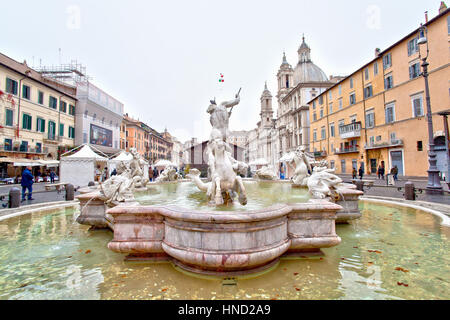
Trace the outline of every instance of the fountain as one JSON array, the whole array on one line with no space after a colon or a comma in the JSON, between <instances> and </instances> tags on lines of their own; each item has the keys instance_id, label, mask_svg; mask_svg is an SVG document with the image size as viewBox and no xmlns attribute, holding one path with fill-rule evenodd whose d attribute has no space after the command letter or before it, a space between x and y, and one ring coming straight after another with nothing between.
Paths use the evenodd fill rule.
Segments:
<instances>
[{"instance_id":1,"label":"fountain","mask_svg":"<svg viewBox=\"0 0 450 320\"><path fill-rule=\"evenodd\" d=\"M220 103L212 101L208 109L212 129L206 152L210 177L209 181L201 180L198 169L192 169L187 176L188 180L180 180L173 168L166 168L160 178L152 183L140 180L139 168L140 160L137 153L133 153L134 159L129 168L121 163L119 175L103 183L93 193L91 188L78 197L82 210L77 222L99 228L111 228L114 232L113 240L107 245L110 250L127 255L125 260L170 261L183 269L191 272L212 275L236 275L260 272L277 264L281 257L300 257L323 254L321 249L338 245L342 239L336 234L335 225L339 214L349 210L335 203L341 201L358 203L358 199L345 198L349 194L354 194L354 190L347 188L331 169L316 166L310 176L308 172L311 168L303 149L299 149L295 161L297 165L296 175L293 182L294 186L309 187L310 200L289 185L287 193L291 198L281 201L281 195L286 194L286 190L269 192L278 196L272 202L261 204L258 197L268 198L261 183L268 183L278 189L287 185L275 180L270 168L261 169L257 177L273 180L269 182L244 181L238 174L248 167L232 157L230 147L226 141L229 121L233 108L241 101L238 93L234 100ZM148 203L141 204L139 200L151 193L163 192L160 188L174 186L170 196L157 205L151 198ZM185 189L195 185L198 191L191 188L188 193L177 196L177 188ZM256 193L252 183L257 183ZM248 187L251 191L250 196L246 193ZM190 201L196 205L186 205Z\"/></svg>"}]
</instances>

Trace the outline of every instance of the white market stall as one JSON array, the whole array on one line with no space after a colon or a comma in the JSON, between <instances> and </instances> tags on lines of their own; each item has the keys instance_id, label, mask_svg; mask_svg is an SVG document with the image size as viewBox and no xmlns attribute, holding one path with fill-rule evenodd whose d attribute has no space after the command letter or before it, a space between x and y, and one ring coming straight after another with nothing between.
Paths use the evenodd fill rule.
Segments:
<instances>
[{"instance_id":1,"label":"white market stall","mask_svg":"<svg viewBox=\"0 0 450 320\"><path fill-rule=\"evenodd\" d=\"M93 151L89 145L83 145L77 152L71 155L61 157L60 164L60 182L65 183L70 183L77 187L83 187L88 185L90 181L95 181L95 173L98 166L101 173L107 165L108 158L100 155ZM70 151L66 154L70 153L76 149Z\"/></svg>"},{"instance_id":2,"label":"white market stall","mask_svg":"<svg viewBox=\"0 0 450 320\"><path fill-rule=\"evenodd\" d=\"M108 165L109 175L111 175L112 171L116 168L117 168L118 163L123 162L129 165L133 158L132 154L124 151L121 151L117 156L113 158L108 161ZM148 179L149 177L149 166L148 162L141 158L141 162L144 162L144 169L143 167L144 174L144 178Z\"/></svg>"},{"instance_id":3,"label":"white market stall","mask_svg":"<svg viewBox=\"0 0 450 320\"><path fill-rule=\"evenodd\" d=\"M250 169L251 167L252 172L256 172L255 171L260 169L265 166L268 166L269 164L270 163L266 160L262 158L259 158L249 163Z\"/></svg>"}]
</instances>

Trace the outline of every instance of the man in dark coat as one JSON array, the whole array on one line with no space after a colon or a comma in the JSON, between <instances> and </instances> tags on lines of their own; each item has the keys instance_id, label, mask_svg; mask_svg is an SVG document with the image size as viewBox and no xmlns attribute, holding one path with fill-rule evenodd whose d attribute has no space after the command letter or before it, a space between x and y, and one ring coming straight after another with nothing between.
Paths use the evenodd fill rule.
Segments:
<instances>
[{"instance_id":1,"label":"man in dark coat","mask_svg":"<svg viewBox=\"0 0 450 320\"><path fill-rule=\"evenodd\" d=\"M361 181L363 178L364 173L364 169L362 165L361 165L359 169L359 175Z\"/></svg>"},{"instance_id":2,"label":"man in dark coat","mask_svg":"<svg viewBox=\"0 0 450 320\"><path fill-rule=\"evenodd\" d=\"M33 174L31 172L31 167L26 167L22 174L21 184L22 188L22 202L25 201L25 195L27 188L28 190L28 200L34 200L32 197L32 186L34 182L33 180L34 178Z\"/></svg>"}]
</instances>

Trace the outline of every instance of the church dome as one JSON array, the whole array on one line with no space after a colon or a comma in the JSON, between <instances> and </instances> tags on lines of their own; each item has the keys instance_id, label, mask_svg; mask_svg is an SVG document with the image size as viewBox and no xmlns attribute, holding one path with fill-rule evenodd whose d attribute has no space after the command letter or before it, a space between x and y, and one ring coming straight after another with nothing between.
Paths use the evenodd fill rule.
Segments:
<instances>
[{"instance_id":1,"label":"church dome","mask_svg":"<svg viewBox=\"0 0 450 320\"><path fill-rule=\"evenodd\" d=\"M298 85L299 83L314 82L323 82L330 81L324 71L312 62L310 55L311 50L305 41L305 39L303 36L303 41L298 51L299 61L294 71L294 86Z\"/></svg>"}]
</instances>

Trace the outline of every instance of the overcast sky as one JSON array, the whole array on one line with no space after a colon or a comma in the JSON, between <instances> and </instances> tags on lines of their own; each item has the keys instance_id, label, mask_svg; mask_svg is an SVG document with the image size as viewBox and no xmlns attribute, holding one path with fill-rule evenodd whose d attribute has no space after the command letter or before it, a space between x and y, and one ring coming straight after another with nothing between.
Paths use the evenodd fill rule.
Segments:
<instances>
[{"instance_id":1,"label":"overcast sky","mask_svg":"<svg viewBox=\"0 0 450 320\"><path fill-rule=\"evenodd\" d=\"M19 5L13 1L3 1L0 23L2 32L0 47L1 52L21 62L26 58L28 65L54 65L75 60L85 65L93 83L125 104L125 112L160 131L166 129L183 142L192 137L206 140L210 130L207 108L211 99L232 99L241 86L241 103L234 110L230 124L232 130L251 130L259 120L260 98L266 80L274 98L274 110L276 115L276 74L282 62L282 54L285 50L288 61L294 68L298 61L297 52L303 32L312 51L312 60L329 75L347 75L373 58L376 46L383 50L419 26L424 20L424 12L428 10L430 19L438 14L439 0L344 0L340 1L272 0L247 1L227 0L181 1L107 0L73 1L57 0L24 0ZM221 72L225 80L224 84L218 83Z\"/></svg>"}]
</instances>

